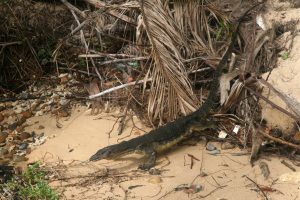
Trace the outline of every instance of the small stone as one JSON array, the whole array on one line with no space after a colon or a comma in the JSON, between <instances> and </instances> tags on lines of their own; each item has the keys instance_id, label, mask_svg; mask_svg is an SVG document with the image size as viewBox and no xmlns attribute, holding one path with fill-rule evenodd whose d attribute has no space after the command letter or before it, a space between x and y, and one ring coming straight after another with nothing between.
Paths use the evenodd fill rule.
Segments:
<instances>
[{"instance_id":1,"label":"small stone","mask_svg":"<svg viewBox=\"0 0 300 200\"><path fill-rule=\"evenodd\" d=\"M227 142L225 142L221 144L221 148L222 150L226 150L235 148L235 145L231 143Z\"/></svg>"},{"instance_id":2,"label":"small stone","mask_svg":"<svg viewBox=\"0 0 300 200\"><path fill-rule=\"evenodd\" d=\"M20 133L20 132L24 131L25 127L24 125L20 125L22 126L18 126L16 129L16 132Z\"/></svg>"},{"instance_id":3,"label":"small stone","mask_svg":"<svg viewBox=\"0 0 300 200\"><path fill-rule=\"evenodd\" d=\"M70 104L70 100L62 98L60 101L60 105L64 106L68 104L69 102Z\"/></svg>"},{"instance_id":4,"label":"small stone","mask_svg":"<svg viewBox=\"0 0 300 200\"><path fill-rule=\"evenodd\" d=\"M280 128L276 127L274 129L273 127L270 131L270 135L277 138L281 137L283 134L283 132Z\"/></svg>"},{"instance_id":5,"label":"small stone","mask_svg":"<svg viewBox=\"0 0 300 200\"><path fill-rule=\"evenodd\" d=\"M5 132L0 132L0 143L1 143L5 142L7 137L8 137L8 134Z\"/></svg>"},{"instance_id":6,"label":"small stone","mask_svg":"<svg viewBox=\"0 0 300 200\"><path fill-rule=\"evenodd\" d=\"M43 125L39 125L38 128L40 130L41 130L45 128Z\"/></svg>"},{"instance_id":7,"label":"small stone","mask_svg":"<svg viewBox=\"0 0 300 200\"><path fill-rule=\"evenodd\" d=\"M7 117L14 116L16 114L13 110L6 110L1 113L5 116L3 117Z\"/></svg>"},{"instance_id":8,"label":"small stone","mask_svg":"<svg viewBox=\"0 0 300 200\"><path fill-rule=\"evenodd\" d=\"M22 139L22 141L31 137L31 134L28 132L21 132L18 136L21 141Z\"/></svg>"},{"instance_id":9,"label":"small stone","mask_svg":"<svg viewBox=\"0 0 300 200\"><path fill-rule=\"evenodd\" d=\"M35 116L41 116L45 113L41 110L39 112L38 110L35 114Z\"/></svg>"},{"instance_id":10,"label":"small stone","mask_svg":"<svg viewBox=\"0 0 300 200\"><path fill-rule=\"evenodd\" d=\"M0 147L2 147L6 146L6 145L5 141L4 143L0 143Z\"/></svg>"},{"instance_id":11,"label":"small stone","mask_svg":"<svg viewBox=\"0 0 300 200\"><path fill-rule=\"evenodd\" d=\"M41 100L35 100L31 105L31 111L35 111L41 102Z\"/></svg>"},{"instance_id":12,"label":"small stone","mask_svg":"<svg viewBox=\"0 0 300 200\"><path fill-rule=\"evenodd\" d=\"M161 171L160 170L155 168L151 168L149 171L149 174L154 175L160 175L161 173Z\"/></svg>"},{"instance_id":13,"label":"small stone","mask_svg":"<svg viewBox=\"0 0 300 200\"><path fill-rule=\"evenodd\" d=\"M26 151L27 154L30 154L31 152L31 148L27 148Z\"/></svg>"},{"instance_id":14,"label":"small stone","mask_svg":"<svg viewBox=\"0 0 300 200\"><path fill-rule=\"evenodd\" d=\"M63 84L68 82L69 78L67 73L63 73L65 74L61 74L59 75L60 81L60 83Z\"/></svg>"},{"instance_id":15,"label":"small stone","mask_svg":"<svg viewBox=\"0 0 300 200\"><path fill-rule=\"evenodd\" d=\"M11 136L8 136L6 139L6 142L11 142L15 139Z\"/></svg>"},{"instance_id":16,"label":"small stone","mask_svg":"<svg viewBox=\"0 0 300 200\"><path fill-rule=\"evenodd\" d=\"M12 102L6 102L5 105L6 108L10 108L13 107L12 104Z\"/></svg>"},{"instance_id":17,"label":"small stone","mask_svg":"<svg viewBox=\"0 0 300 200\"><path fill-rule=\"evenodd\" d=\"M16 162L20 162L28 160L29 159L24 156L26 155L19 155L15 154L13 157L13 161Z\"/></svg>"},{"instance_id":18,"label":"small stone","mask_svg":"<svg viewBox=\"0 0 300 200\"><path fill-rule=\"evenodd\" d=\"M300 142L300 132L296 132L294 136L293 137L293 138L295 141Z\"/></svg>"},{"instance_id":19,"label":"small stone","mask_svg":"<svg viewBox=\"0 0 300 200\"><path fill-rule=\"evenodd\" d=\"M62 109L59 113L59 117L68 117L69 115L69 113L67 111L63 110Z\"/></svg>"},{"instance_id":20,"label":"small stone","mask_svg":"<svg viewBox=\"0 0 300 200\"><path fill-rule=\"evenodd\" d=\"M15 145L19 145L23 142L21 140L15 139L14 138L13 142Z\"/></svg>"},{"instance_id":21,"label":"small stone","mask_svg":"<svg viewBox=\"0 0 300 200\"><path fill-rule=\"evenodd\" d=\"M42 104L41 103L40 109L44 109L47 105L46 103Z\"/></svg>"},{"instance_id":22,"label":"small stone","mask_svg":"<svg viewBox=\"0 0 300 200\"><path fill-rule=\"evenodd\" d=\"M16 114L19 114L23 112L23 108L21 106L17 106L14 110Z\"/></svg>"},{"instance_id":23,"label":"small stone","mask_svg":"<svg viewBox=\"0 0 300 200\"><path fill-rule=\"evenodd\" d=\"M2 147L0 147L0 157L2 157L7 154L9 153L7 149L8 148Z\"/></svg>"},{"instance_id":24,"label":"small stone","mask_svg":"<svg viewBox=\"0 0 300 200\"><path fill-rule=\"evenodd\" d=\"M0 114L0 121L1 123L4 119L5 118L1 112Z\"/></svg>"},{"instance_id":25,"label":"small stone","mask_svg":"<svg viewBox=\"0 0 300 200\"><path fill-rule=\"evenodd\" d=\"M21 143L18 147L19 150L26 150L28 147L28 143Z\"/></svg>"},{"instance_id":26,"label":"small stone","mask_svg":"<svg viewBox=\"0 0 300 200\"><path fill-rule=\"evenodd\" d=\"M14 151L13 151L9 152L9 153L4 155L3 157L5 158L12 159L14 154Z\"/></svg>"},{"instance_id":27,"label":"small stone","mask_svg":"<svg viewBox=\"0 0 300 200\"><path fill-rule=\"evenodd\" d=\"M162 182L162 179L158 176L153 176L155 177L150 177L152 178L148 179L148 182L153 184L157 184Z\"/></svg>"},{"instance_id":28,"label":"small stone","mask_svg":"<svg viewBox=\"0 0 300 200\"><path fill-rule=\"evenodd\" d=\"M206 147L206 150L211 151L216 150L216 148L212 143L208 143Z\"/></svg>"},{"instance_id":29,"label":"small stone","mask_svg":"<svg viewBox=\"0 0 300 200\"><path fill-rule=\"evenodd\" d=\"M27 111L24 111L21 113L24 118L29 118L33 115L32 114L29 110L25 110Z\"/></svg>"}]
</instances>

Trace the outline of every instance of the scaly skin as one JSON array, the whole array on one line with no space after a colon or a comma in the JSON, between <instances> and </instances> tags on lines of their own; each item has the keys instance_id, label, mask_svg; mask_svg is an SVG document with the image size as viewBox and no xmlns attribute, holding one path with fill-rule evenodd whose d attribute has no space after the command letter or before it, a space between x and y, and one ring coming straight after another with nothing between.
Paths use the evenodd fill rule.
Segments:
<instances>
[{"instance_id":1,"label":"scaly skin","mask_svg":"<svg viewBox=\"0 0 300 200\"><path fill-rule=\"evenodd\" d=\"M157 152L158 153L165 150L176 144L189 136L194 131L200 131L204 130L208 128L215 128L214 122L206 120L209 114L213 104L217 96L217 92L219 87L219 78L222 74L222 70L226 64L228 59L232 52L237 37L239 26L241 21L248 12L258 5L258 4L249 9L238 19L237 24L234 30L231 38L231 42L229 46L221 60L218 65L216 70L214 74L213 80L210 89L210 93L207 99L203 105L196 111L186 116L180 118L176 120L149 132L149 133L139 137L134 138L128 141L124 141L120 143L108 146L97 151L94 155L90 157L90 161L95 161L103 159L114 159L125 154L131 153L137 151L141 151L148 155L148 161L138 167L145 170L146 170L156 165L155 164Z\"/></svg>"}]
</instances>

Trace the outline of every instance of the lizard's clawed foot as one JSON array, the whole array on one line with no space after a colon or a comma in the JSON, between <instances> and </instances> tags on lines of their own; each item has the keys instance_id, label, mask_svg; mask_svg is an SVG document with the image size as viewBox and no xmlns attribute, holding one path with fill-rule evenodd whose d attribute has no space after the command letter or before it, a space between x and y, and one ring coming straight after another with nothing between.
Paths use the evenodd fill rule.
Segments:
<instances>
[{"instance_id":1,"label":"lizard's clawed foot","mask_svg":"<svg viewBox=\"0 0 300 200\"><path fill-rule=\"evenodd\" d=\"M145 171L149 170L156 165L152 163L142 163L144 164L140 164L138 167L138 169L145 170Z\"/></svg>"}]
</instances>

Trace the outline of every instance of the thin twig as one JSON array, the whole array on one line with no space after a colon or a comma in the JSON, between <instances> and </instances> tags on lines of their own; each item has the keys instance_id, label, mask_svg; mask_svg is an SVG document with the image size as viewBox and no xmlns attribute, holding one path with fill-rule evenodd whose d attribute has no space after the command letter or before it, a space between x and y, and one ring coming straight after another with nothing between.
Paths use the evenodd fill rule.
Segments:
<instances>
[{"instance_id":1,"label":"thin twig","mask_svg":"<svg viewBox=\"0 0 300 200\"><path fill-rule=\"evenodd\" d=\"M255 184L255 185L261 192L265 198L265 200L268 200L268 197L267 196L260 186L253 180L246 175L241 176L244 177L245 177L254 184Z\"/></svg>"},{"instance_id":2,"label":"thin twig","mask_svg":"<svg viewBox=\"0 0 300 200\"><path fill-rule=\"evenodd\" d=\"M262 99L268 103L274 108L275 108L283 113L296 120L297 121L299 121L299 118L291 113L287 111L281 107L277 105L268 99L252 89L252 88L245 86L244 86L246 89L253 93L257 96Z\"/></svg>"}]
</instances>

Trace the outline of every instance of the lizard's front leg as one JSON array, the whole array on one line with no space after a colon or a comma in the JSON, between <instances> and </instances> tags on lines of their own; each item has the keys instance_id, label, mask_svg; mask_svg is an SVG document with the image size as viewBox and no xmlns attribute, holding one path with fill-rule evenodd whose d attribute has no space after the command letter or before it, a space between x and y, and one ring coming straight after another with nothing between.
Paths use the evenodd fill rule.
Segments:
<instances>
[{"instance_id":1,"label":"lizard's front leg","mask_svg":"<svg viewBox=\"0 0 300 200\"><path fill-rule=\"evenodd\" d=\"M139 165L138 169L147 170L148 170L155 166L157 154L155 150L152 147L146 146L142 147L140 147L140 150L144 152L147 156L147 160L146 162Z\"/></svg>"}]
</instances>

